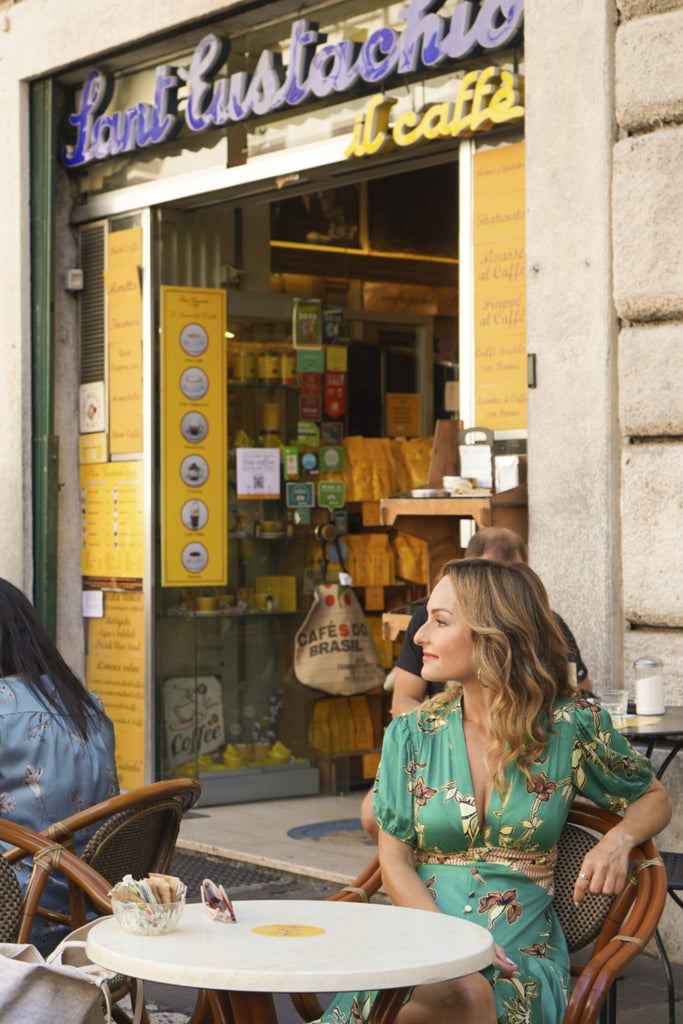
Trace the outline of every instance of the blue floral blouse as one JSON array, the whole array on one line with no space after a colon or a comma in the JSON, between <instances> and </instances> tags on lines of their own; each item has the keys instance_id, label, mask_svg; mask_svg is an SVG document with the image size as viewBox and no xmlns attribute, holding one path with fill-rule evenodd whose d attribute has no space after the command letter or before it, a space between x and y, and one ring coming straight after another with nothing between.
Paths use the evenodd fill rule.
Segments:
<instances>
[{"instance_id":1,"label":"blue floral blouse","mask_svg":"<svg viewBox=\"0 0 683 1024\"><path fill-rule=\"evenodd\" d=\"M119 789L115 758L114 726L108 717L90 725L87 742L54 707L44 705L19 676L0 678L0 816L36 831L40 831L80 810L117 794ZM50 875L43 904L57 910L68 911L67 884L61 877ZM36 921L31 940L44 951L55 946L64 933L43 921ZM23 886L27 884L30 873L30 862L15 866ZM84 835L77 840L76 853L81 852L89 837Z\"/></svg>"}]
</instances>

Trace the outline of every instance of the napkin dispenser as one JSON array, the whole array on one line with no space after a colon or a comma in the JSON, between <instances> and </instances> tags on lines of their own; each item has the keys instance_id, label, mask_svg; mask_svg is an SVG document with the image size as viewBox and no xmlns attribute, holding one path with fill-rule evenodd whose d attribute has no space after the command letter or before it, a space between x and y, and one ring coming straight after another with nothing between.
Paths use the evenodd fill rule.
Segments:
<instances>
[{"instance_id":1,"label":"napkin dispenser","mask_svg":"<svg viewBox=\"0 0 683 1024\"><path fill-rule=\"evenodd\" d=\"M473 427L459 431L460 477L473 480L477 488L493 489L494 483L493 445L494 439L493 430L482 427Z\"/></svg>"}]
</instances>

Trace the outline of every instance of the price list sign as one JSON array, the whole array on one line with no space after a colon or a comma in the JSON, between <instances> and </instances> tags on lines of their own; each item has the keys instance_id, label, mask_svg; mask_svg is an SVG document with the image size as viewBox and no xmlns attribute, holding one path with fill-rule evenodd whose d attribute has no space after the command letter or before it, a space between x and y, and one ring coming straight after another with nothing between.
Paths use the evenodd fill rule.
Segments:
<instances>
[{"instance_id":1,"label":"price list sign","mask_svg":"<svg viewBox=\"0 0 683 1024\"><path fill-rule=\"evenodd\" d=\"M525 223L525 143L478 152L474 158L474 214L473 237L474 248L475 376L475 424L494 430L521 430L527 427L526 278Z\"/></svg>"},{"instance_id":2,"label":"price list sign","mask_svg":"<svg viewBox=\"0 0 683 1024\"><path fill-rule=\"evenodd\" d=\"M161 330L161 490L162 554L162 586L194 586L227 584L227 426L226 311L225 293L219 289L163 287Z\"/></svg>"},{"instance_id":3,"label":"price list sign","mask_svg":"<svg viewBox=\"0 0 683 1024\"><path fill-rule=\"evenodd\" d=\"M142 578L144 574L143 462L138 461L81 465L80 470L81 567L82 575L88 577Z\"/></svg>"}]
</instances>

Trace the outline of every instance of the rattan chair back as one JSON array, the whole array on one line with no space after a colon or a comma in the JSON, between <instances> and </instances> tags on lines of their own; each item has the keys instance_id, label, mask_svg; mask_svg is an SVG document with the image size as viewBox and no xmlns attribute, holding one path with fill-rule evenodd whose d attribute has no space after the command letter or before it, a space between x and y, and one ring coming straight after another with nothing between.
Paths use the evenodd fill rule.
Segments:
<instances>
[{"instance_id":1,"label":"rattan chair back","mask_svg":"<svg viewBox=\"0 0 683 1024\"><path fill-rule=\"evenodd\" d=\"M558 854L554 877L554 891L553 906L558 916L570 953L578 952L596 939L615 899L614 895L597 895L588 893L578 908L573 901L573 892L584 857L598 841L597 836L574 824L568 823L563 828L558 844Z\"/></svg>"},{"instance_id":2,"label":"rattan chair back","mask_svg":"<svg viewBox=\"0 0 683 1024\"><path fill-rule=\"evenodd\" d=\"M0 941L8 943L15 941L21 919L23 898L21 888L14 869L0 856Z\"/></svg>"},{"instance_id":3,"label":"rattan chair back","mask_svg":"<svg viewBox=\"0 0 683 1024\"><path fill-rule=\"evenodd\" d=\"M138 804L111 816L96 831L83 850L82 859L91 865L113 886L126 874L132 874L134 878L144 878L150 871L168 873L183 814L182 809L175 800Z\"/></svg>"},{"instance_id":4,"label":"rattan chair back","mask_svg":"<svg viewBox=\"0 0 683 1024\"><path fill-rule=\"evenodd\" d=\"M620 894L613 898L603 917L602 924L593 944L587 963L571 972L578 974L562 1024L593 1024L598 1020L601 1008L614 984L627 964L637 956L654 936L666 899L666 872L660 856L652 841L648 840L631 851L632 870L628 882ZM578 800L570 810L568 824L595 833L598 839L621 820L619 816ZM576 866L575 880L580 866ZM566 921L572 916L568 912Z\"/></svg>"}]
</instances>

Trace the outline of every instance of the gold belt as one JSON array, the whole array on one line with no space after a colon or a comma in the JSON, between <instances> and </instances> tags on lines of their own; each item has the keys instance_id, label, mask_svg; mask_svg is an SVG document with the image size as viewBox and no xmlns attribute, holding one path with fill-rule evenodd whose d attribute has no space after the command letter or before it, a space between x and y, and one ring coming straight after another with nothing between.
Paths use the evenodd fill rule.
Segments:
<instances>
[{"instance_id":1,"label":"gold belt","mask_svg":"<svg viewBox=\"0 0 683 1024\"><path fill-rule=\"evenodd\" d=\"M494 863L504 865L514 872L518 871L547 890L549 894L553 894L554 869L557 858L557 845L554 845L549 851L523 852L506 847L494 847L490 846L476 847L460 853L444 854L419 848L415 852L415 864L452 865L474 867L479 863Z\"/></svg>"}]
</instances>

